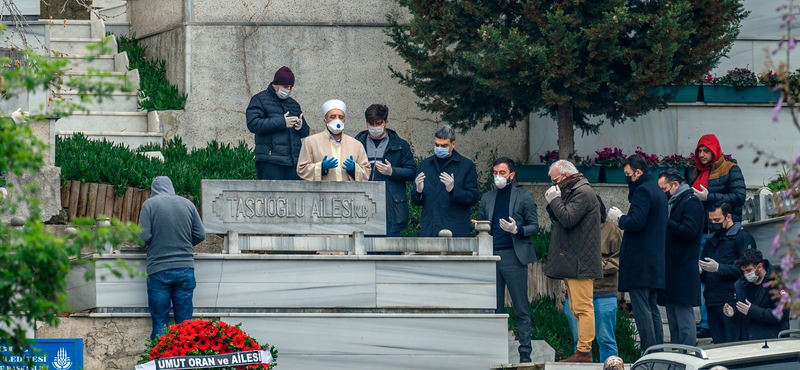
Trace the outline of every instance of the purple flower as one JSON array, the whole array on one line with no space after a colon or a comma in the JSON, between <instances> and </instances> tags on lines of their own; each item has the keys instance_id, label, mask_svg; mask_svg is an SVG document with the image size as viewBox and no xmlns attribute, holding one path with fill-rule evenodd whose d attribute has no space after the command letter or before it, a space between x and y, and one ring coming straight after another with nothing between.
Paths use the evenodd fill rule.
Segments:
<instances>
[{"instance_id":1,"label":"purple flower","mask_svg":"<svg viewBox=\"0 0 800 370\"><path fill-rule=\"evenodd\" d=\"M784 100L783 96L781 96L778 101L773 111L773 115L771 119L771 123L775 123L779 122L779 114L782 108L782 105Z\"/></svg>"},{"instance_id":2,"label":"purple flower","mask_svg":"<svg viewBox=\"0 0 800 370\"><path fill-rule=\"evenodd\" d=\"M796 41L794 37L792 37L789 39L788 50L790 51L794 51L796 47Z\"/></svg>"},{"instance_id":3,"label":"purple flower","mask_svg":"<svg viewBox=\"0 0 800 370\"><path fill-rule=\"evenodd\" d=\"M775 307L777 308L773 309L772 313L775 318L779 320L781 319L783 315L784 305L781 303L780 303Z\"/></svg>"},{"instance_id":4,"label":"purple flower","mask_svg":"<svg viewBox=\"0 0 800 370\"><path fill-rule=\"evenodd\" d=\"M791 254L788 253L782 258L781 263L781 268L785 271L791 271L792 267L793 267L793 263Z\"/></svg>"}]
</instances>

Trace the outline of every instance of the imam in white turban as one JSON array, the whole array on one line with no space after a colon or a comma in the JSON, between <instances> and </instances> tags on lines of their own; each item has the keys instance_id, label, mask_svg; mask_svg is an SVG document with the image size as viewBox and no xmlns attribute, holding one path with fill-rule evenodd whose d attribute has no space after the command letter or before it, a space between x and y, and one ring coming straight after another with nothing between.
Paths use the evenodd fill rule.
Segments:
<instances>
[{"instance_id":1,"label":"imam in white turban","mask_svg":"<svg viewBox=\"0 0 800 370\"><path fill-rule=\"evenodd\" d=\"M342 111L344 113L346 113L346 106L344 102L340 100L335 99L327 101L323 104L322 109L323 116L326 116L329 111L333 109L338 109Z\"/></svg>"}]
</instances>

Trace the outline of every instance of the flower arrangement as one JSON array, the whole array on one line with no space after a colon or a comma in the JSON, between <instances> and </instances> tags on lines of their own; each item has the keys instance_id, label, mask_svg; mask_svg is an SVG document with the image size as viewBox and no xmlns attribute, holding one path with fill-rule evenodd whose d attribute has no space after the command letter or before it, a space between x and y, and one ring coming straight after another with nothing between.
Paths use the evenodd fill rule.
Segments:
<instances>
[{"instance_id":1,"label":"flower arrangement","mask_svg":"<svg viewBox=\"0 0 800 370\"><path fill-rule=\"evenodd\" d=\"M659 159L657 155L653 154L648 154L642 151L640 147L638 147L634 154L638 154L642 156L645 160L649 168L650 167L657 167L659 164Z\"/></svg>"},{"instance_id":2,"label":"flower arrangement","mask_svg":"<svg viewBox=\"0 0 800 370\"><path fill-rule=\"evenodd\" d=\"M222 368L227 370L256 369L270 369L277 365L277 350L267 344L261 346L255 339L250 337L240 329L240 325L232 326L224 322L215 322L199 319L184 322L180 324L173 325L167 333L159 339L149 343L139 363L143 363L161 358L189 356L215 355L238 352L266 350L268 347L274 361L269 364L262 364L242 366L234 366Z\"/></svg>"},{"instance_id":3,"label":"flower arrangement","mask_svg":"<svg viewBox=\"0 0 800 370\"><path fill-rule=\"evenodd\" d=\"M782 82L778 76L774 71L770 70L768 72L759 74L758 77L758 83L763 84L769 86L776 86Z\"/></svg>"},{"instance_id":4,"label":"flower arrangement","mask_svg":"<svg viewBox=\"0 0 800 370\"><path fill-rule=\"evenodd\" d=\"M674 154L667 156L662 156L657 166L663 167L672 168L686 168L694 166L693 156L683 156L680 154Z\"/></svg>"},{"instance_id":5,"label":"flower arrangement","mask_svg":"<svg viewBox=\"0 0 800 370\"><path fill-rule=\"evenodd\" d=\"M737 88L754 86L759 82L754 72L746 68L736 68L730 71L729 71L722 77L714 78L713 83L721 85L725 85Z\"/></svg>"},{"instance_id":6,"label":"flower arrangement","mask_svg":"<svg viewBox=\"0 0 800 370\"><path fill-rule=\"evenodd\" d=\"M559 157L558 150L552 150L550 151L546 151L544 155L539 155L540 160L542 164L546 164L549 165L559 160Z\"/></svg>"},{"instance_id":7,"label":"flower arrangement","mask_svg":"<svg viewBox=\"0 0 800 370\"><path fill-rule=\"evenodd\" d=\"M594 152L598 155L594 162L595 164L613 168L620 167L622 162L626 157L623 153L622 149L618 148L609 148L607 147L602 149L604 150Z\"/></svg>"},{"instance_id":8,"label":"flower arrangement","mask_svg":"<svg viewBox=\"0 0 800 370\"><path fill-rule=\"evenodd\" d=\"M576 165L576 166L583 167L588 167L593 168L597 165L595 165L595 161L588 156L583 157L575 155L573 158Z\"/></svg>"}]
</instances>

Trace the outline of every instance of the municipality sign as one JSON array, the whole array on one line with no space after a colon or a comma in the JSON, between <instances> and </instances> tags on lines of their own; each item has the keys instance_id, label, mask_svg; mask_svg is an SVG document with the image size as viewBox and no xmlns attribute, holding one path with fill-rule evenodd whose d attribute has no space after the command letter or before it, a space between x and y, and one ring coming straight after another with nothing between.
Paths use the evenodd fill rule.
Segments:
<instances>
[{"instance_id":1,"label":"municipality sign","mask_svg":"<svg viewBox=\"0 0 800 370\"><path fill-rule=\"evenodd\" d=\"M45 365L51 370L76 370L83 369L83 339L36 339L31 341L34 349L25 351L21 354L16 352L13 346L0 345L0 370L12 369L17 370L43 370ZM25 362L32 362L34 366L28 366Z\"/></svg>"}]
</instances>

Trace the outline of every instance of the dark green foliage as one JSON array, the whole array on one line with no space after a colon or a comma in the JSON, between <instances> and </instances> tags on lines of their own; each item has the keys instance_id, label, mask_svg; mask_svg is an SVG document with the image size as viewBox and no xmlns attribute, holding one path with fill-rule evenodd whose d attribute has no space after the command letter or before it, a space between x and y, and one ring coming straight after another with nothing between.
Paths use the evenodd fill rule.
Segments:
<instances>
[{"instance_id":1,"label":"dark green foliage","mask_svg":"<svg viewBox=\"0 0 800 370\"><path fill-rule=\"evenodd\" d=\"M533 245L534 250L536 254L538 262L542 263L546 263L548 256L550 240L552 232L551 229L545 230L541 228L538 234L531 236L531 240Z\"/></svg>"},{"instance_id":2,"label":"dark green foliage","mask_svg":"<svg viewBox=\"0 0 800 370\"><path fill-rule=\"evenodd\" d=\"M140 98L139 107L148 111L161 110L176 110L183 109L187 96L185 93L181 93L175 85L170 84L166 77L165 61L161 60L149 60L145 55L146 47L139 45L134 34L129 37L122 36L118 38L118 52L127 52L129 60L129 70L138 69L140 78L140 90L139 94Z\"/></svg>"},{"instance_id":3,"label":"dark green foliage","mask_svg":"<svg viewBox=\"0 0 800 370\"><path fill-rule=\"evenodd\" d=\"M556 298L548 295L539 295L531 302L530 307L532 327L532 340L544 340L556 351L556 361L569 357L574 351L574 344L569 325L563 310L564 303L563 299L557 306ZM642 355L636 340L637 333L633 322L628 312L620 308L617 312L617 323L615 335L617 341L618 353L625 363L633 363ZM509 330L513 330L515 334L518 334L515 323L512 307L506 307L506 312L509 316ZM592 350L594 361L599 363L599 347L595 339Z\"/></svg>"},{"instance_id":4,"label":"dark green foliage","mask_svg":"<svg viewBox=\"0 0 800 370\"><path fill-rule=\"evenodd\" d=\"M408 24L400 24L408 17L400 12L387 15L389 44L407 63L408 69L390 67L395 78L421 98L420 108L439 114L443 120L463 130L482 124L484 128L528 122L529 114L542 111L556 113L559 106L563 107L566 121L586 131L597 132L598 126L587 123L589 116L603 116L614 124L665 106L665 97L650 93L662 85L675 84L679 87L701 79L729 49L738 32L739 21L747 15L740 0L604 1L566 0L433 0L429 1L395 0L412 15Z\"/></svg>"},{"instance_id":5,"label":"dark green foliage","mask_svg":"<svg viewBox=\"0 0 800 370\"><path fill-rule=\"evenodd\" d=\"M90 140L81 134L76 134L72 137L64 138L58 137L56 143L56 165L62 168L62 179L86 182L95 182L115 185L118 194L124 193L124 187L136 187L148 190L155 176L169 176L175 188L176 194L195 197L195 202L199 207L201 194L200 179L257 179L253 163L254 153L242 140L236 147L214 141L208 143L207 147L188 151L179 136L169 141L163 149L157 146L149 145L133 151L126 146L109 142ZM138 152L160 150L164 156L164 162L137 154Z\"/></svg>"}]
</instances>

